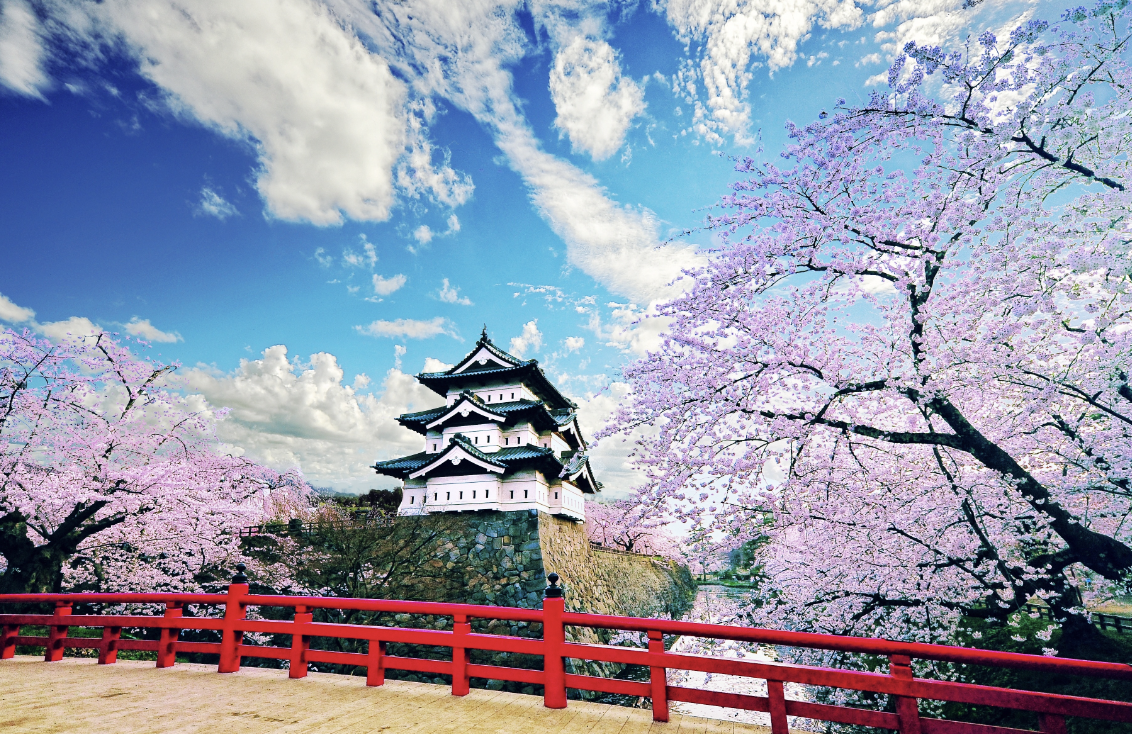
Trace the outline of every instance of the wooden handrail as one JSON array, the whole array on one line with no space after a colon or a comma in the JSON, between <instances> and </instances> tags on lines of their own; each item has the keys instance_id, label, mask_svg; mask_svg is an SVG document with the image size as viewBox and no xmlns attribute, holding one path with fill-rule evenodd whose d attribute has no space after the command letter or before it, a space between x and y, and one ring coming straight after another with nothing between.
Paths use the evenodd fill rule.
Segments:
<instances>
[{"instance_id":1,"label":"wooden handrail","mask_svg":"<svg viewBox=\"0 0 1132 734\"><path fill-rule=\"evenodd\" d=\"M388 669L451 675L454 695L466 695L470 677L543 685L546 707L565 708L567 689L627 694L652 699L654 720L667 721L669 702L680 701L768 712L773 734L786 734L787 715L912 733L957 731L989 734L1007 729L921 717L919 700L945 701L1037 712L1043 733L1065 732L1065 716L1132 723L1132 703L916 678L910 663L915 659L1036 670L1132 681L1132 666L928 644L663 620L567 612L555 576L540 610L429 602L249 594L243 572L224 594L105 594L101 593L0 595L0 604L53 604L54 614L0 614L0 659L13 657L17 645L43 646L48 662L60 659L65 648L98 648L100 664L114 664L119 649L156 651L158 667L174 666L176 653L207 653L219 655L218 672L238 671L243 657L289 660L289 677L304 678L310 663L324 662L367 668L367 685L382 685ZM890 659L888 672L873 672L683 654L665 650L664 636L680 635L876 655ZM896 713L785 699L784 682L890 695L897 699ZM313 622L313 609L351 610L452 617L452 630ZM667 670L698 671L767 680L768 694L762 697L668 685ZM566 642L567 626L641 632L648 637L648 649ZM648 683L566 673L566 659L641 665L651 669ZM470 619L521 621L542 624L542 640L471 632ZM543 671L470 663L470 649L543 656ZM73 614L76 604L162 604L163 616ZM388 642L451 648L452 661L387 655ZM310 648L313 636L368 641L368 653L337 652ZM245 632L291 635L289 648L244 644ZM293 621L247 618L248 607L294 608ZM181 630L209 630L220 633L220 642L191 642L179 640ZM161 630L158 640L121 639L123 628ZM103 628L102 639L66 637L70 627ZM189 605L212 607L223 616L202 617L182 616ZM21 626L47 625L49 637L21 636Z\"/></svg>"}]
</instances>

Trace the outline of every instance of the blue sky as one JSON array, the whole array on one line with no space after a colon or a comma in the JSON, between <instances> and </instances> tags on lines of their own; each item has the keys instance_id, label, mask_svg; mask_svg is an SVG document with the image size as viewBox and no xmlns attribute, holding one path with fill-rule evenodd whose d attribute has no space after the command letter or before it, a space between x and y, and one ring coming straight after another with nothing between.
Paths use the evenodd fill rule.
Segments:
<instances>
[{"instance_id":1,"label":"blue sky","mask_svg":"<svg viewBox=\"0 0 1132 734\"><path fill-rule=\"evenodd\" d=\"M905 40L944 44L1028 17L1057 15L1056 4L986 1L966 9L962 0L670 0L666 2L363 2L359 0L160 0L87 2L0 0L0 322L54 336L99 327L147 338L163 359L182 362L180 387L202 404L231 410L218 430L225 443L278 466L299 464L315 484L353 491L389 484L365 468L373 460L418 450L419 438L395 426L394 416L432 400L408 377L434 361L453 363L468 350L485 322L496 343L542 361L551 377L580 402L590 431L596 430L623 391L618 370L656 338L633 319L679 289L669 284L682 268L702 262L710 233L671 238L698 223L735 177L728 156L777 155L787 119L807 123L839 97L863 101ZM607 443L594 457L600 476L615 494L633 483L623 447Z\"/></svg>"}]
</instances>

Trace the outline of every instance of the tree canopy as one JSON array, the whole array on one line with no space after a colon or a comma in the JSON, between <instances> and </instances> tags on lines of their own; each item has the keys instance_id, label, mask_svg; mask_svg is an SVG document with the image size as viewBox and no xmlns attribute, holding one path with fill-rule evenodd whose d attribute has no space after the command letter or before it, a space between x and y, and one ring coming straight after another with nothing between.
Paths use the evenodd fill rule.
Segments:
<instances>
[{"instance_id":1,"label":"tree canopy","mask_svg":"<svg viewBox=\"0 0 1132 734\"><path fill-rule=\"evenodd\" d=\"M634 391L618 416L618 431L652 425L635 454L656 491L729 532L767 532L763 512L773 517L765 558L774 600L755 612L762 623L837 632L951 640L966 618L1005 619L1032 598L1049 603L1066 634L1088 634L1084 603L1126 587L1132 571L1132 384L1132 236L1129 17L1127 2L1068 11L1058 23L1026 22L1001 39L988 31L955 50L908 44L890 69L889 88L858 108L839 104L811 125L789 127L791 142L778 159L739 160L740 179L708 222L721 244L688 293L659 309L670 325L662 345L625 371Z\"/></svg>"}]
</instances>

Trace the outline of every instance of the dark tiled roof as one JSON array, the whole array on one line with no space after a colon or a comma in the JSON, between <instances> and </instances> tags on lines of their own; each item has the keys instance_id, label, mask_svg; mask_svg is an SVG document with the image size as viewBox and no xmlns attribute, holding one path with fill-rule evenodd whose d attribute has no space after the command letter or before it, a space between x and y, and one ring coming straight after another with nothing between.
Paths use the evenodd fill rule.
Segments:
<instances>
[{"instance_id":1,"label":"dark tiled roof","mask_svg":"<svg viewBox=\"0 0 1132 734\"><path fill-rule=\"evenodd\" d=\"M440 407L424 411L403 414L399 417L399 421L406 422L429 422L442 415L449 409L445 406Z\"/></svg>"},{"instance_id":2,"label":"dark tiled roof","mask_svg":"<svg viewBox=\"0 0 1132 734\"><path fill-rule=\"evenodd\" d=\"M503 448L491 455L495 461L504 463L513 461L516 462L528 459L547 457L556 458L552 449L535 446L528 445L524 446Z\"/></svg>"},{"instance_id":3,"label":"dark tiled roof","mask_svg":"<svg viewBox=\"0 0 1132 734\"><path fill-rule=\"evenodd\" d=\"M519 400L494 403L486 402L473 393L464 390L461 400L465 399L486 411L505 418L535 411L536 415L532 416L532 423L538 424L539 430L565 425L571 421L576 413L570 409L549 410L541 400ZM400 416L398 420L402 425L423 435L427 432L426 426L454 409L459 402L450 407L443 407Z\"/></svg>"},{"instance_id":4,"label":"dark tiled roof","mask_svg":"<svg viewBox=\"0 0 1132 734\"><path fill-rule=\"evenodd\" d=\"M376 463L372 466L378 473L392 476L401 477L416 470L430 462L434 456L425 452Z\"/></svg>"}]
</instances>

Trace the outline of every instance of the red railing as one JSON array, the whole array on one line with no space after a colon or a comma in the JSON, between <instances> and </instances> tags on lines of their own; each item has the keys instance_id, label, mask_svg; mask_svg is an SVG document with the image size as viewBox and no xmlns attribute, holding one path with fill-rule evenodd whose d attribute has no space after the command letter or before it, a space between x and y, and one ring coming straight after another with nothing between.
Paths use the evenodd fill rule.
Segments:
<instances>
[{"instance_id":1,"label":"red railing","mask_svg":"<svg viewBox=\"0 0 1132 734\"><path fill-rule=\"evenodd\" d=\"M176 653L218 653L218 673L239 671L242 657L288 660L290 678L304 678L310 663L317 662L366 667L368 686L381 685L388 669L452 676L452 695L467 695L470 677L544 686L544 706L565 709L568 688L651 698L654 720L667 721L670 700L768 712L774 734L787 734L787 716L875 727L910 734L1011 734L1025 730L921 717L918 701L924 699L1036 712L1042 733L1066 734L1066 716L1132 723L1132 703L1093 699L918 678L912 674L911 659L1034 670L1132 681L1132 666L916 643L661 620L566 612L554 574L541 610L458 604L335 598L251 595L247 583L232 583L227 594L54 594L0 595L0 603L54 603L54 614L0 614L0 660L13 657L17 645L44 646L46 661L61 660L65 648L98 649L98 664L114 664L119 649L157 652L157 668L174 666ZM664 650L664 636L680 635L865 654L889 658L888 674L682 654ZM452 631L312 622L313 609L350 610L452 617ZM895 713L785 699L785 682L895 696ZM695 689L667 684L666 671L675 669L765 679L767 697ZM565 659L609 662L649 667L649 683L565 673ZM648 649L566 642L566 626L646 633ZM471 632L470 619L518 621L543 625L542 640ZM468 649L542 656L543 671L469 663ZM165 616L71 614L75 604L165 604ZM451 648L451 661L386 655L387 642ZM366 654L311 649L311 637L366 640ZM248 606L294 608L293 621L247 619ZM292 636L290 648L243 644L244 632ZM178 640L181 629L219 631L221 642L194 642ZM187 605L223 607L223 617L182 617ZM123 628L160 629L158 640L121 639ZM103 628L101 639L67 637L68 627ZM21 625L46 625L48 637L20 636Z\"/></svg>"}]
</instances>

